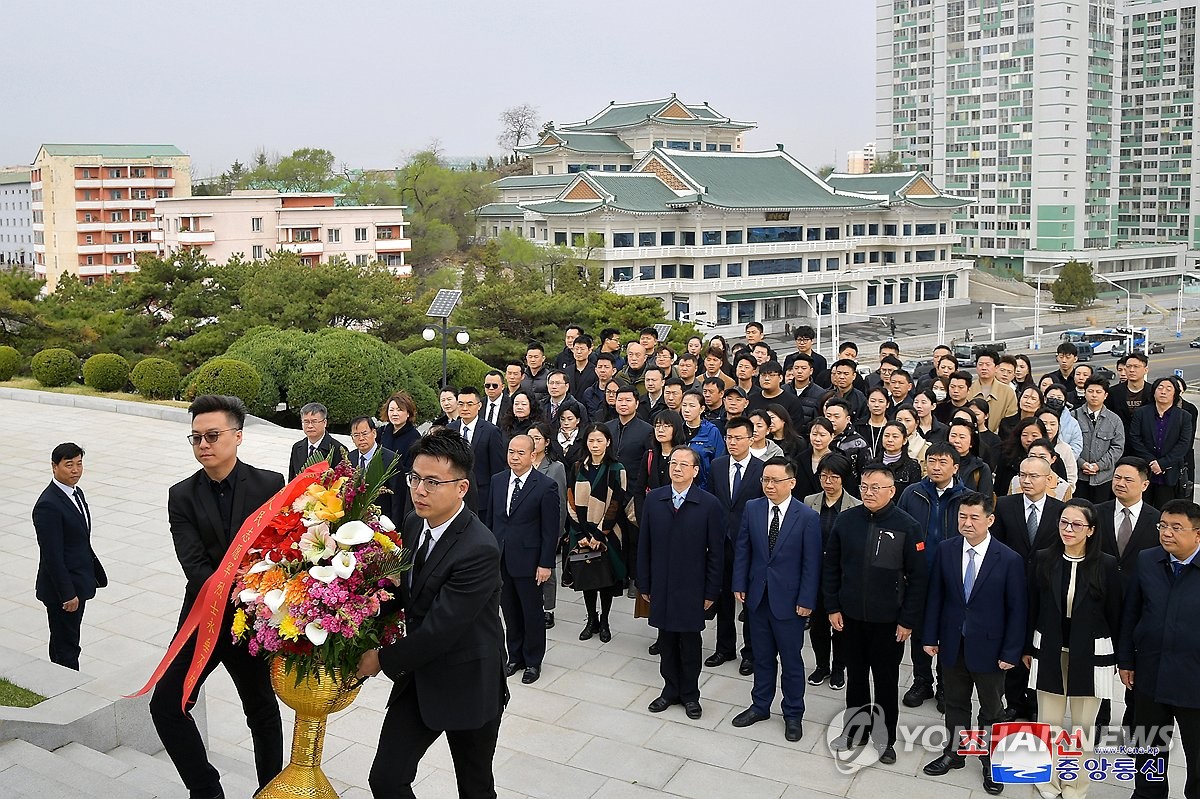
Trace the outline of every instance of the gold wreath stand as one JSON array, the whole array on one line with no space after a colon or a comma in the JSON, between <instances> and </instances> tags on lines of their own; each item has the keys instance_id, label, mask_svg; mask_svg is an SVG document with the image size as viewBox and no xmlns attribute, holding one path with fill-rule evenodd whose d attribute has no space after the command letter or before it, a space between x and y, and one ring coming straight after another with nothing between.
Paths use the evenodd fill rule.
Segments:
<instances>
[{"instance_id":1,"label":"gold wreath stand","mask_svg":"<svg viewBox=\"0 0 1200 799\"><path fill-rule=\"evenodd\" d=\"M283 658L274 658L271 665L271 680L273 688L280 699L295 712L295 719L290 764L256 795L256 799L337 799L337 794L320 768L327 717L348 707L355 700L361 685L349 688L339 680L326 676L319 682L310 675L297 686L294 675L286 672Z\"/></svg>"}]
</instances>

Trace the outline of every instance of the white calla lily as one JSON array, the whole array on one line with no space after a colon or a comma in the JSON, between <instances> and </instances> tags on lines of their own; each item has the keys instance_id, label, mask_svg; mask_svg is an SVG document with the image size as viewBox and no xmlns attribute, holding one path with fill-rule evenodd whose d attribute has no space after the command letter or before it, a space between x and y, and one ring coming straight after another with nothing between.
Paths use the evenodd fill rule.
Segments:
<instances>
[{"instance_id":1,"label":"white calla lily","mask_svg":"<svg viewBox=\"0 0 1200 799\"><path fill-rule=\"evenodd\" d=\"M264 603L274 614L283 606L285 599L285 594L283 590L279 589L275 589L268 592L263 598Z\"/></svg>"},{"instance_id":2,"label":"white calla lily","mask_svg":"<svg viewBox=\"0 0 1200 799\"><path fill-rule=\"evenodd\" d=\"M317 622L311 622L306 625L304 631L305 635L314 646L320 646L327 640L328 632Z\"/></svg>"},{"instance_id":3,"label":"white calla lily","mask_svg":"<svg viewBox=\"0 0 1200 799\"><path fill-rule=\"evenodd\" d=\"M323 583L328 584L338 577L333 567L329 566L314 566L307 571L311 577Z\"/></svg>"},{"instance_id":4,"label":"white calla lily","mask_svg":"<svg viewBox=\"0 0 1200 799\"><path fill-rule=\"evenodd\" d=\"M388 516L384 515L380 515L378 521L380 528L385 532L392 532L396 530L396 526Z\"/></svg>"},{"instance_id":5,"label":"white calla lily","mask_svg":"<svg viewBox=\"0 0 1200 799\"><path fill-rule=\"evenodd\" d=\"M341 525L333 536L334 540L342 547L349 547L364 544L372 540L375 532L366 524L357 520L353 520Z\"/></svg>"},{"instance_id":6,"label":"white calla lily","mask_svg":"<svg viewBox=\"0 0 1200 799\"><path fill-rule=\"evenodd\" d=\"M261 595L260 593L251 589L245 589L239 593L239 602L246 605L249 605L256 601Z\"/></svg>"},{"instance_id":7,"label":"white calla lily","mask_svg":"<svg viewBox=\"0 0 1200 799\"><path fill-rule=\"evenodd\" d=\"M269 556L257 563L249 569L248 574L256 574L268 571L276 566L277 564L271 560Z\"/></svg>"},{"instance_id":8,"label":"white calla lily","mask_svg":"<svg viewBox=\"0 0 1200 799\"><path fill-rule=\"evenodd\" d=\"M332 560L330 567L339 578L344 579L348 578L353 574L356 564L356 559L353 553L346 551L340 551Z\"/></svg>"}]
</instances>

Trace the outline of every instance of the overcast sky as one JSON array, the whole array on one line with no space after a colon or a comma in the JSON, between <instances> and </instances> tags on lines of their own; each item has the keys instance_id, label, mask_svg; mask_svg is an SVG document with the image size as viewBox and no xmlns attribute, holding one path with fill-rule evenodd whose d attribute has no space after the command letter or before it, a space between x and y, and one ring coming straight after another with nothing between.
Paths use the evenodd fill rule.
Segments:
<instances>
[{"instance_id":1,"label":"overcast sky","mask_svg":"<svg viewBox=\"0 0 1200 799\"><path fill-rule=\"evenodd\" d=\"M557 123L580 121L614 101L652 100L675 92L688 103L708 102L722 114L759 124L747 137L747 149L770 149L778 142L813 168L835 161L844 170L846 153L873 138L874 4L866 0L823 2L811 0L701 0L660 4L623 0L543 2L330 0L172 2L137 0L4 0L0 18L7 34L0 55L0 165L31 162L42 142L171 143L191 154L195 176L221 173L235 158L247 163L258 149L284 154L300 147L323 147L350 168L396 166L436 138L448 157L499 155L497 117L504 108L528 102Z\"/></svg>"}]
</instances>

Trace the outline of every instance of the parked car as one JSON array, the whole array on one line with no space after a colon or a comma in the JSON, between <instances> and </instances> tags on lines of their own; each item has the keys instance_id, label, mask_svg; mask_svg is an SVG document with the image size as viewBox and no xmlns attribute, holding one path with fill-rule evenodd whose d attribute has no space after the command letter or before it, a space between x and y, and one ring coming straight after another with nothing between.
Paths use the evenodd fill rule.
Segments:
<instances>
[{"instance_id":1,"label":"parked car","mask_svg":"<svg viewBox=\"0 0 1200 799\"><path fill-rule=\"evenodd\" d=\"M994 342L956 343L952 348L952 352L956 359L963 362L968 360L973 363L981 352L990 349L1002 354L1006 349L1006 343L1002 341Z\"/></svg>"},{"instance_id":2,"label":"parked car","mask_svg":"<svg viewBox=\"0 0 1200 799\"><path fill-rule=\"evenodd\" d=\"M1093 366L1093 377L1104 379L1110 383L1110 386L1116 379L1116 375L1113 370L1101 365Z\"/></svg>"},{"instance_id":3,"label":"parked car","mask_svg":"<svg viewBox=\"0 0 1200 799\"><path fill-rule=\"evenodd\" d=\"M1189 348L1200 348L1200 336L1195 337L1189 344Z\"/></svg>"},{"instance_id":4,"label":"parked car","mask_svg":"<svg viewBox=\"0 0 1200 799\"><path fill-rule=\"evenodd\" d=\"M1161 342L1152 342L1149 343L1148 354L1154 354L1165 353L1165 344Z\"/></svg>"},{"instance_id":5,"label":"parked car","mask_svg":"<svg viewBox=\"0 0 1200 799\"><path fill-rule=\"evenodd\" d=\"M1140 352L1145 352L1148 354L1157 354L1165 352L1165 344L1161 342L1154 342L1150 342L1147 350L1144 345L1133 345L1133 351ZM1113 346L1112 355L1119 358L1126 354L1126 345L1123 343Z\"/></svg>"}]
</instances>

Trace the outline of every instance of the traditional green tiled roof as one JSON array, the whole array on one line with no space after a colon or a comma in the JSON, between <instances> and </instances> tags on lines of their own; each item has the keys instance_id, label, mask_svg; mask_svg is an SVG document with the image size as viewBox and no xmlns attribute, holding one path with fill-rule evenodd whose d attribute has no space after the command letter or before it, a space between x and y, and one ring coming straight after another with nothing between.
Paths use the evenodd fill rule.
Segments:
<instances>
[{"instance_id":1,"label":"traditional green tiled roof","mask_svg":"<svg viewBox=\"0 0 1200 799\"><path fill-rule=\"evenodd\" d=\"M697 106L682 103L673 93L670 97L658 100L628 103L612 103L596 115L584 121L563 126L562 130L609 130L629 127L643 122L649 117L666 124L701 124L707 126L717 125L747 129L755 127L753 123L737 122L716 112L706 104ZM676 101L700 120L657 116Z\"/></svg>"},{"instance_id":2,"label":"traditional green tiled roof","mask_svg":"<svg viewBox=\"0 0 1200 799\"><path fill-rule=\"evenodd\" d=\"M554 175L522 175L505 177L494 181L492 185L499 189L538 188L562 187L573 181L575 174L558 174Z\"/></svg>"},{"instance_id":3,"label":"traditional green tiled roof","mask_svg":"<svg viewBox=\"0 0 1200 799\"><path fill-rule=\"evenodd\" d=\"M763 210L838 207L850 208L875 206L880 202L875 199L851 196L838 192L782 150L750 153L713 153L656 149L646 156L644 161L654 158L673 166L698 188L700 203L722 208Z\"/></svg>"},{"instance_id":4,"label":"traditional green tiled roof","mask_svg":"<svg viewBox=\"0 0 1200 799\"><path fill-rule=\"evenodd\" d=\"M975 200L967 198L943 195L938 197L918 197L904 198L904 201L914 206L920 207L939 208L956 208L972 204Z\"/></svg>"},{"instance_id":5,"label":"traditional green tiled roof","mask_svg":"<svg viewBox=\"0 0 1200 799\"><path fill-rule=\"evenodd\" d=\"M551 144L545 145L535 145L518 148L521 152L529 154L540 154L550 152L560 147L574 152L604 154L632 154L632 149L615 134L565 130L553 130L552 134L564 143L560 145Z\"/></svg>"},{"instance_id":6,"label":"traditional green tiled roof","mask_svg":"<svg viewBox=\"0 0 1200 799\"><path fill-rule=\"evenodd\" d=\"M93 156L119 158L141 158L179 156L187 155L174 145L116 144L43 144L41 148L50 156Z\"/></svg>"},{"instance_id":7,"label":"traditional green tiled roof","mask_svg":"<svg viewBox=\"0 0 1200 799\"><path fill-rule=\"evenodd\" d=\"M611 197L606 204L610 207L636 213L663 213L669 211L668 203L674 203L683 199L652 173L598 173L593 171L586 174L586 179Z\"/></svg>"},{"instance_id":8,"label":"traditional green tiled roof","mask_svg":"<svg viewBox=\"0 0 1200 799\"><path fill-rule=\"evenodd\" d=\"M22 183L29 183L31 179L31 170L15 170L13 171L0 172L0 185L8 185Z\"/></svg>"},{"instance_id":9,"label":"traditional green tiled roof","mask_svg":"<svg viewBox=\"0 0 1200 799\"><path fill-rule=\"evenodd\" d=\"M483 206L478 210L478 215L485 217L520 217L524 215L524 210L520 205L513 203L491 203Z\"/></svg>"},{"instance_id":10,"label":"traditional green tiled roof","mask_svg":"<svg viewBox=\"0 0 1200 799\"><path fill-rule=\"evenodd\" d=\"M548 200L546 201L532 201L521 204L523 208L536 213L551 215L579 215L589 213L604 206L601 201L582 201Z\"/></svg>"},{"instance_id":11,"label":"traditional green tiled roof","mask_svg":"<svg viewBox=\"0 0 1200 799\"><path fill-rule=\"evenodd\" d=\"M971 204L975 200L945 194L938 189L926 173L920 170L907 172L855 174L836 173L829 176L826 181L837 190L862 194L886 196L893 203L900 202L919 207L940 208L953 208ZM935 195L909 195L904 192L920 180L922 180L938 193Z\"/></svg>"}]
</instances>

